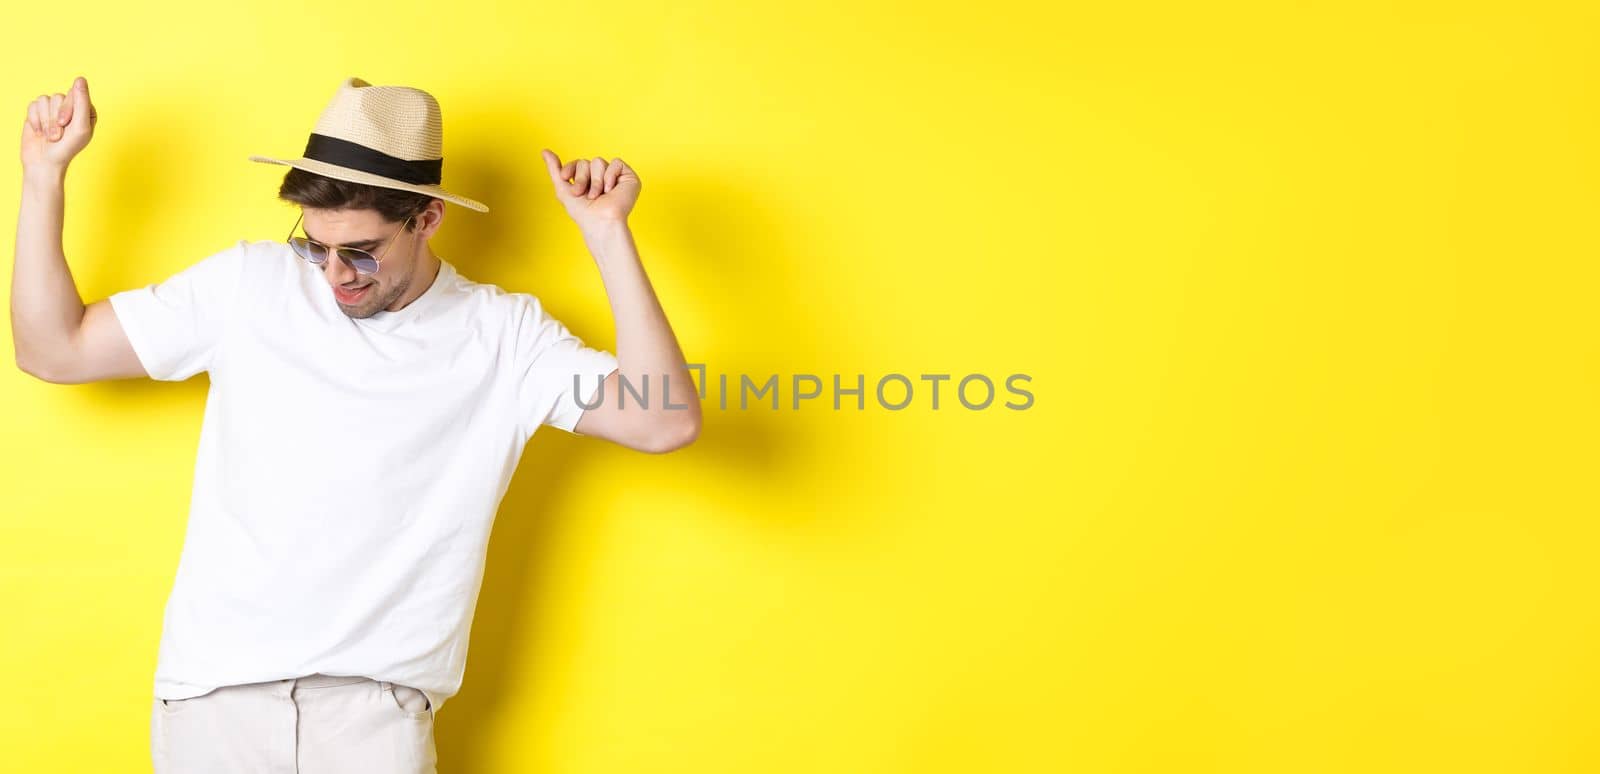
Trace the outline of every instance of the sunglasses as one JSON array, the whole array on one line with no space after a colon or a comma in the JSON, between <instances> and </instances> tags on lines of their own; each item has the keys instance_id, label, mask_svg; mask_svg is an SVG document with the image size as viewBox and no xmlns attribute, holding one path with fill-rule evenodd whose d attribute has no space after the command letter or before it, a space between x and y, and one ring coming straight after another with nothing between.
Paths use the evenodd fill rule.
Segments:
<instances>
[{"instance_id":1,"label":"sunglasses","mask_svg":"<svg viewBox=\"0 0 1600 774\"><path fill-rule=\"evenodd\" d=\"M377 274L381 266L381 257L362 249L347 247L332 247L306 237L295 236L294 232L303 218L303 213L292 228L287 241L291 247L301 258L314 265L323 265L331 252L336 253L341 260L361 275ZM404 232L412 217L408 217L397 234ZM384 255L393 244L392 240L384 250Z\"/></svg>"}]
</instances>

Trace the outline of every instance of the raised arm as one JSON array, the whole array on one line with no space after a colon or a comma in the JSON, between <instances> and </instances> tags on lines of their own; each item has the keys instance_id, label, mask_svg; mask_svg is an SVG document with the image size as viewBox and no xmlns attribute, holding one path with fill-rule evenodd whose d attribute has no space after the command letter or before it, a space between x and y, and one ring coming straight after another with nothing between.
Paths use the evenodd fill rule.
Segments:
<instances>
[{"instance_id":1,"label":"raised arm","mask_svg":"<svg viewBox=\"0 0 1600 774\"><path fill-rule=\"evenodd\" d=\"M11 288L11 320L16 362L22 370L48 382L77 383L106 379L140 377L146 374L108 301L103 300L84 306L63 253L64 182L69 162L89 143L97 117L89 98L86 79L79 77L66 94L42 95L31 103L22 131L21 148L23 178Z\"/></svg>"},{"instance_id":2,"label":"raised arm","mask_svg":"<svg viewBox=\"0 0 1600 774\"><path fill-rule=\"evenodd\" d=\"M694 442L701 428L701 406L679 345L644 270L626 220L639 194L640 182L633 170L619 158L578 159L562 164L558 156L547 149L542 152L558 199L578 226L598 266L609 298L616 329L618 369L602 381L600 404L583 412L574 429L582 435L602 438L636 450L659 453L672 451ZM621 378L646 397L642 408L634 398L623 399Z\"/></svg>"}]
</instances>

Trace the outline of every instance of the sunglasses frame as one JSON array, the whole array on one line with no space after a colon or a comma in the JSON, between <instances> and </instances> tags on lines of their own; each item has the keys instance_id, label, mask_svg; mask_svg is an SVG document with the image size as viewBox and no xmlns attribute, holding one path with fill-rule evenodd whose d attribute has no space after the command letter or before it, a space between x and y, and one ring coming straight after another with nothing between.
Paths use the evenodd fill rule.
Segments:
<instances>
[{"instance_id":1,"label":"sunglasses frame","mask_svg":"<svg viewBox=\"0 0 1600 774\"><path fill-rule=\"evenodd\" d=\"M307 237L297 237L293 234L303 219L303 211L292 227L286 241L297 255L312 265L321 266L326 263L326 257L319 261L310 256L308 249L303 251L303 245L321 247L325 253L335 254L348 266L362 276L371 276L381 271L381 262L400 234L404 233L413 216L408 217L402 224L401 229L391 239L381 255L374 255L368 251L359 248L343 247L333 247ZM370 272L364 271L354 262L362 258L371 259L375 268ZM346 252L360 254L356 259L346 255Z\"/></svg>"}]
</instances>

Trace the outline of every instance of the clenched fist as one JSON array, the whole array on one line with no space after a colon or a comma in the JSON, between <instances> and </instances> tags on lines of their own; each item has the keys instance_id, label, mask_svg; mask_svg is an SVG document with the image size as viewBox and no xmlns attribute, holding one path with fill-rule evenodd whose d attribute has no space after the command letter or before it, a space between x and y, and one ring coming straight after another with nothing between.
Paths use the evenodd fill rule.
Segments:
<instances>
[{"instance_id":1,"label":"clenched fist","mask_svg":"<svg viewBox=\"0 0 1600 774\"><path fill-rule=\"evenodd\" d=\"M41 95L29 105L27 119L23 127L21 145L21 161L26 169L64 171L69 162L90 142L97 116L90 100L86 79L78 76L66 94Z\"/></svg>"},{"instance_id":2,"label":"clenched fist","mask_svg":"<svg viewBox=\"0 0 1600 774\"><path fill-rule=\"evenodd\" d=\"M580 228L586 231L609 222L625 222L640 193L640 180L632 168L618 157L608 162L603 158L577 159L563 164L555 153L545 148L542 153L558 199Z\"/></svg>"}]
</instances>

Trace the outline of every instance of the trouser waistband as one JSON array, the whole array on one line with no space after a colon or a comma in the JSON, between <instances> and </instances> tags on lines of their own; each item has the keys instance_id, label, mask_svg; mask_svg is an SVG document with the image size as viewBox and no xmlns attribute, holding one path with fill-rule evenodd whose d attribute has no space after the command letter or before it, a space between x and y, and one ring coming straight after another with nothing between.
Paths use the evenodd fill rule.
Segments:
<instances>
[{"instance_id":1,"label":"trouser waistband","mask_svg":"<svg viewBox=\"0 0 1600 774\"><path fill-rule=\"evenodd\" d=\"M328 687L346 685L366 681L372 679L364 676L339 676L317 673L293 679L298 687Z\"/></svg>"}]
</instances>

